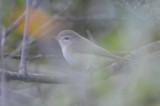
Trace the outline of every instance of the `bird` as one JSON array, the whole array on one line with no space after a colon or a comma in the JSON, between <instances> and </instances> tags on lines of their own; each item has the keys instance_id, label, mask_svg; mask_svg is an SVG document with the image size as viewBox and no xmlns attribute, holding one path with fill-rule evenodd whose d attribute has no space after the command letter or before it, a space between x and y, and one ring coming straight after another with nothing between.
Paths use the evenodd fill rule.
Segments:
<instances>
[{"instance_id":1,"label":"bird","mask_svg":"<svg viewBox=\"0 0 160 106\"><path fill-rule=\"evenodd\" d=\"M113 54L101 47L97 45L91 41L77 33L77 32L70 30L64 30L60 32L56 37L57 40L60 45L62 52L63 56L68 63L73 67L74 67L74 69L83 71L91 69L102 69L102 67L107 67L107 66L115 61L120 59L121 57L118 56Z\"/></svg>"}]
</instances>

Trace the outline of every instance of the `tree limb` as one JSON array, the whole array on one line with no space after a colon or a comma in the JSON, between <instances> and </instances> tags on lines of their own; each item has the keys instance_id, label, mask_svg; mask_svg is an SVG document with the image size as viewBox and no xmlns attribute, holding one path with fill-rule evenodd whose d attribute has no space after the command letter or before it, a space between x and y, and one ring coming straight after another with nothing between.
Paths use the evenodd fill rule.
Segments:
<instances>
[{"instance_id":1,"label":"tree limb","mask_svg":"<svg viewBox=\"0 0 160 106\"><path fill-rule=\"evenodd\" d=\"M136 62L137 59L139 59L143 58L147 56L154 55L154 53L160 52L160 41L156 41L158 42L154 42L150 44L144 46L136 50L125 56L123 60L119 61L116 62L110 65L108 69L110 70L111 74L121 73L121 72L126 70L127 67L129 67Z\"/></svg>"},{"instance_id":2,"label":"tree limb","mask_svg":"<svg viewBox=\"0 0 160 106\"><path fill-rule=\"evenodd\" d=\"M41 59L50 58L55 58L60 56L58 55L59 56L53 55L43 55L39 54L39 55L32 56L28 56L27 59L28 61L32 61ZM21 60L21 56L19 55L9 57L11 56L9 54L5 54L4 57L15 59L19 60L20 58Z\"/></svg>"},{"instance_id":3,"label":"tree limb","mask_svg":"<svg viewBox=\"0 0 160 106\"><path fill-rule=\"evenodd\" d=\"M9 80L15 80L27 82L37 82L41 83L56 84L62 84L69 83L71 82L71 78L69 76L65 75L60 75L62 76L58 75L57 76L55 75L49 75L35 74L28 73L25 77L24 75L18 73L18 72L5 71L6 79ZM2 74L2 69L0 69L0 74Z\"/></svg>"},{"instance_id":4,"label":"tree limb","mask_svg":"<svg viewBox=\"0 0 160 106\"><path fill-rule=\"evenodd\" d=\"M22 13L22 15L17 18L6 30L5 33L5 37L6 37L18 27L20 23L21 24L24 20L25 18L25 13L26 12ZM36 1L33 6L33 9L35 9L40 5L43 0L36 0Z\"/></svg>"},{"instance_id":5,"label":"tree limb","mask_svg":"<svg viewBox=\"0 0 160 106\"><path fill-rule=\"evenodd\" d=\"M26 0L26 10L25 14L26 12L25 17L25 21L24 32L23 37L22 48L21 59L20 64L20 68L19 72L24 75L28 74L27 73L27 64L28 50L28 39L29 41L28 37L29 39L28 35L29 37L30 22L32 7L31 9L32 5L32 0Z\"/></svg>"}]
</instances>

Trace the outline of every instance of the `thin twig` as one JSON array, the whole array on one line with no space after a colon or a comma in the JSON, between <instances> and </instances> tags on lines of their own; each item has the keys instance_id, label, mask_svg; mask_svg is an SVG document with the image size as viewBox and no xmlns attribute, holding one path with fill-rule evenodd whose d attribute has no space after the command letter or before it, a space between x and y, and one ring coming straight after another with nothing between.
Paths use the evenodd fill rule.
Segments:
<instances>
[{"instance_id":1,"label":"thin twig","mask_svg":"<svg viewBox=\"0 0 160 106\"><path fill-rule=\"evenodd\" d=\"M33 74L29 74L29 73L25 76L24 76L20 74L15 72L5 71L6 75L6 78L10 80L16 80L28 82L34 82L45 83L60 84L70 83L72 78L69 76L63 76L65 75L61 76L51 75ZM133 61L134 57L138 57L143 55L144 57L144 52L156 52L160 51L160 41L159 41L152 43L140 48L136 50L130 54L124 57L127 59L132 59ZM119 69L125 67L130 64L126 64L126 62L122 63L120 62L122 61L120 61L116 63L110 67L112 72L113 71L115 71L111 73L113 74L117 73L117 71L121 70ZM2 69L0 69L0 74L2 73ZM116 66L119 65L118 67ZM116 64L118 65L115 65Z\"/></svg>"},{"instance_id":2,"label":"thin twig","mask_svg":"<svg viewBox=\"0 0 160 106\"><path fill-rule=\"evenodd\" d=\"M153 56L155 52L156 53L160 51L160 41L156 41L158 42L154 42L150 44L144 46L132 52L124 57L124 60L120 61L118 61L109 66L109 70L111 70L111 73L114 74L118 72L118 73L123 71L124 70L126 69L124 68L131 66L129 65L134 64L134 62L138 59L143 58L152 54L153 52Z\"/></svg>"},{"instance_id":3,"label":"thin twig","mask_svg":"<svg viewBox=\"0 0 160 106\"><path fill-rule=\"evenodd\" d=\"M39 55L32 56L28 56L27 59L28 61L32 61L41 59L50 58L56 58L61 56L57 55L59 56L51 55L43 55L39 54ZM4 57L6 57L19 60L20 58L21 60L21 56L20 55L12 56L11 58L9 54L5 54Z\"/></svg>"},{"instance_id":4,"label":"thin twig","mask_svg":"<svg viewBox=\"0 0 160 106\"><path fill-rule=\"evenodd\" d=\"M1 44L1 49L0 47L1 51L1 60L2 70L3 68L1 75L1 94L2 100L1 105L4 106L6 105L6 87L7 89L6 85L7 86L6 82L5 67L4 51L5 42L6 38L5 40L5 29L1 24L0 28L1 32L0 30Z\"/></svg>"},{"instance_id":5,"label":"thin twig","mask_svg":"<svg viewBox=\"0 0 160 106\"><path fill-rule=\"evenodd\" d=\"M59 19L59 16L63 14L71 5L73 3L69 3L69 5L62 9L59 13L55 14L52 18L43 25L38 28L31 36L35 36L38 32L39 34L39 30L40 32L43 28L44 29L54 22L57 20L55 19ZM19 52L20 52L21 48L22 48L22 44L21 44L16 48L17 49L13 51L10 55L10 57L14 56L15 55ZM45 35L54 30L54 27L51 29L49 29L42 33L39 37L39 39L43 38L44 36ZM30 36L28 45L32 44L35 40L31 37ZM57 25L53 25L55 26Z\"/></svg>"},{"instance_id":6,"label":"thin twig","mask_svg":"<svg viewBox=\"0 0 160 106\"><path fill-rule=\"evenodd\" d=\"M124 57L130 60L133 60L138 58L141 57L145 56L147 54L148 56L151 52L152 53L160 51L160 41L156 41L158 42L154 42L150 44L144 46L134 51L128 55Z\"/></svg>"},{"instance_id":7,"label":"thin twig","mask_svg":"<svg viewBox=\"0 0 160 106\"><path fill-rule=\"evenodd\" d=\"M6 30L5 35L6 37L13 31L17 28L19 24L21 24L24 20L25 12L15 20Z\"/></svg>"},{"instance_id":8,"label":"thin twig","mask_svg":"<svg viewBox=\"0 0 160 106\"><path fill-rule=\"evenodd\" d=\"M24 14L23 12L21 16L20 16L8 27L5 32L5 37L6 37L12 32L24 21L25 17L25 11ZM43 0L36 0L36 1L33 6L33 9L35 9L40 5Z\"/></svg>"},{"instance_id":9,"label":"thin twig","mask_svg":"<svg viewBox=\"0 0 160 106\"><path fill-rule=\"evenodd\" d=\"M58 17L64 13L71 5L73 3L69 3L69 5L68 5L62 9L59 13L55 14L52 18L43 25L38 28L32 35L33 36L40 32L43 28L44 29L49 26L54 22L57 21L55 20L59 18Z\"/></svg>"},{"instance_id":10,"label":"thin twig","mask_svg":"<svg viewBox=\"0 0 160 106\"><path fill-rule=\"evenodd\" d=\"M95 21L99 21L112 22L118 21L127 20L127 18L111 18L106 16L100 15L96 15L92 16L77 16L79 17L73 16L66 17L62 16L64 17L59 16L58 19L66 21L77 22L88 21L86 22L92 21L90 22Z\"/></svg>"},{"instance_id":11,"label":"thin twig","mask_svg":"<svg viewBox=\"0 0 160 106\"><path fill-rule=\"evenodd\" d=\"M22 55L20 63L20 71L19 71L22 75L26 75L27 74L26 69L27 71L27 61L28 49L28 45L27 47L28 43L28 38L29 34L30 22L31 13L32 7L31 9L32 4L32 0L26 0L26 12L25 21L24 32L22 46L23 44L22 48L22 52L21 57Z\"/></svg>"},{"instance_id":12,"label":"thin twig","mask_svg":"<svg viewBox=\"0 0 160 106\"><path fill-rule=\"evenodd\" d=\"M35 9L40 5L43 0L35 0L35 2L33 2L33 9Z\"/></svg>"},{"instance_id":13,"label":"thin twig","mask_svg":"<svg viewBox=\"0 0 160 106\"><path fill-rule=\"evenodd\" d=\"M87 32L88 37L92 42L96 43L96 42L91 33L88 29L86 32Z\"/></svg>"}]
</instances>

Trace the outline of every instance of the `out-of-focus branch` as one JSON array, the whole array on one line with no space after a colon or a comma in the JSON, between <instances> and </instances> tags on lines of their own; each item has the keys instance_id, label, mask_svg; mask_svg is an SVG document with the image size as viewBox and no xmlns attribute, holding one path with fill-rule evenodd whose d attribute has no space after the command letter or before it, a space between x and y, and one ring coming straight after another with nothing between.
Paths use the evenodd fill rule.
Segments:
<instances>
[{"instance_id":1,"label":"out-of-focus branch","mask_svg":"<svg viewBox=\"0 0 160 106\"><path fill-rule=\"evenodd\" d=\"M2 100L1 105L4 106L6 105L6 99L7 101L6 96L7 98L6 93L6 81L5 68L5 64L4 51L6 38L5 37L5 29L3 25L0 25L0 46L1 44L0 49L0 53L1 53L0 57L1 61L1 65L3 69L1 75L0 74L1 78L1 94Z\"/></svg>"},{"instance_id":2,"label":"out-of-focus branch","mask_svg":"<svg viewBox=\"0 0 160 106\"><path fill-rule=\"evenodd\" d=\"M24 32L22 46L22 51L20 64L20 68L19 72L23 75L26 75L27 74L27 70L26 72L27 68L27 62L28 48L28 37L29 39L28 35L29 37L30 22L31 13L32 7L31 9L32 5L32 0L26 0L26 10L25 14L26 12L25 17L25 21Z\"/></svg>"},{"instance_id":3,"label":"out-of-focus branch","mask_svg":"<svg viewBox=\"0 0 160 106\"><path fill-rule=\"evenodd\" d=\"M28 61L32 61L41 59L50 58L55 58L60 56L52 55L43 55L39 54L39 55L32 56L28 56L27 59ZM20 55L12 56L11 58L9 54L5 54L4 57L15 59L21 59L21 56Z\"/></svg>"},{"instance_id":4,"label":"out-of-focus branch","mask_svg":"<svg viewBox=\"0 0 160 106\"><path fill-rule=\"evenodd\" d=\"M6 79L9 80L15 80L27 82L37 82L41 83L56 84L62 84L71 83L71 78L69 76L65 75L47 75L37 74L33 74L29 73L25 76L16 72L5 71ZM0 69L0 74L2 74L2 69Z\"/></svg>"},{"instance_id":5,"label":"out-of-focus branch","mask_svg":"<svg viewBox=\"0 0 160 106\"><path fill-rule=\"evenodd\" d=\"M158 41L153 43L152 43L142 47L132 52L124 57L126 60L133 60L137 57L140 57L148 54L145 53L157 52L160 51L160 41ZM27 57L28 61L38 60L39 59L52 58L59 57L59 54L58 56L54 55L44 55L38 54L40 55L30 56ZM9 58L16 59L21 59L21 56L20 55L12 56L11 58L9 54L5 54L4 56Z\"/></svg>"},{"instance_id":6,"label":"out-of-focus branch","mask_svg":"<svg viewBox=\"0 0 160 106\"><path fill-rule=\"evenodd\" d=\"M15 20L6 30L5 35L6 37L13 31L17 28L19 24L21 24L24 20L25 12Z\"/></svg>"},{"instance_id":7,"label":"out-of-focus branch","mask_svg":"<svg viewBox=\"0 0 160 106\"><path fill-rule=\"evenodd\" d=\"M154 55L154 53L160 52L160 41L156 41L158 42L154 42L150 44L144 46L136 50L125 56L123 60L122 61L118 61L109 66L109 71L110 69L112 74L118 73L122 71L127 67L132 64L134 64L134 62L138 59L143 58L147 56Z\"/></svg>"},{"instance_id":8,"label":"out-of-focus branch","mask_svg":"<svg viewBox=\"0 0 160 106\"><path fill-rule=\"evenodd\" d=\"M28 82L34 82L45 83L60 84L71 83L71 77L67 76L68 75L64 76L65 75L61 76L51 75L33 74L29 73L25 76L24 76L20 74L15 72L5 71L6 75L6 78L9 80L16 80ZM118 72L121 68L126 67L127 67L128 64L129 66L127 59L132 61L128 61L130 62L134 62L131 60L134 60L137 56L137 58L143 56L144 56L145 53L157 52L160 51L160 41L159 41L152 43L142 47L136 50L130 54L124 57L126 61L118 62L115 63L110 66L109 65L109 69L111 69L111 71L114 71L110 73L113 74L114 74ZM2 74L2 69L0 69L0 74ZM41 58L41 56L37 56L37 58Z\"/></svg>"},{"instance_id":9,"label":"out-of-focus branch","mask_svg":"<svg viewBox=\"0 0 160 106\"><path fill-rule=\"evenodd\" d=\"M156 41L158 42L154 42L150 44L144 46L130 53L129 55L125 56L126 59L130 59L131 60L137 58L142 57L146 55L148 55L152 53L160 51L160 41Z\"/></svg>"},{"instance_id":10,"label":"out-of-focus branch","mask_svg":"<svg viewBox=\"0 0 160 106\"><path fill-rule=\"evenodd\" d=\"M40 5L43 0L35 0L35 2L33 2L33 9L35 9Z\"/></svg>"},{"instance_id":11,"label":"out-of-focus branch","mask_svg":"<svg viewBox=\"0 0 160 106\"><path fill-rule=\"evenodd\" d=\"M96 43L96 42L91 33L88 29L86 32L87 32L88 37L92 42Z\"/></svg>"},{"instance_id":12,"label":"out-of-focus branch","mask_svg":"<svg viewBox=\"0 0 160 106\"><path fill-rule=\"evenodd\" d=\"M75 20L75 22L88 21L86 22L91 21L107 21L105 22L109 21L108 22L114 21L127 20L124 18L113 18L102 15L96 15L92 16L77 16L79 17L73 16L66 17L62 16L64 17L61 16L57 17L61 20L74 22Z\"/></svg>"},{"instance_id":13,"label":"out-of-focus branch","mask_svg":"<svg viewBox=\"0 0 160 106\"><path fill-rule=\"evenodd\" d=\"M23 12L21 16L20 16L8 27L5 32L5 37L6 37L12 32L24 21L25 17L25 11L24 14ZM33 9L35 9L40 5L43 0L36 0L36 1L33 6Z\"/></svg>"},{"instance_id":14,"label":"out-of-focus branch","mask_svg":"<svg viewBox=\"0 0 160 106\"><path fill-rule=\"evenodd\" d=\"M60 15L64 13L71 5L73 3L69 3L66 7L63 8L60 12L56 14L48 21L43 25L38 28L31 36L37 35L35 34L40 33L38 32L45 28L52 24L54 22L58 19L59 19ZM21 48L22 48L22 44L21 44L10 54L10 58L11 57L15 55L19 52L20 52ZM55 26L51 29L49 29L42 33L37 40L43 38L44 36L45 35L54 30L54 29L56 25L53 25ZM31 37L29 39L28 45L29 45L35 42L35 40Z\"/></svg>"},{"instance_id":15,"label":"out-of-focus branch","mask_svg":"<svg viewBox=\"0 0 160 106\"><path fill-rule=\"evenodd\" d=\"M61 15L70 7L72 3L70 3L65 7L61 10L61 11L56 14L48 21L43 25L38 28L33 34L32 36L36 35L38 33L43 29L47 27L57 20L59 17ZM43 35L39 36L42 37L43 37Z\"/></svg>"}]
</instances>

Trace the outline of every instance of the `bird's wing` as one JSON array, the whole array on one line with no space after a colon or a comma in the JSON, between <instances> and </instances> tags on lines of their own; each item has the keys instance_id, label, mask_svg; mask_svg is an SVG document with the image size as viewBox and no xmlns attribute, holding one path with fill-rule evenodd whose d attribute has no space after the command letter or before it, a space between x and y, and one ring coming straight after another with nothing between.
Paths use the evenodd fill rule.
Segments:
<instances>
[{"instance_id":1,"label":"bird's wing","mask_svg":"<svg viewBox=\"0 0 160 106\"><path fill-rule=\"evenodd\" d=\"M111 58L115 58L115 59L119 58L119 57L112 54L106 50L100 47L99 47L95 44L88 40L87 42L85 38L85 42L84 39L82 43L82 41L80 42L75 42L77 43L72 45L73 49L74 50L80 53L84 53L96 55L103 56Z\"/></svg>"}]
</instances>

